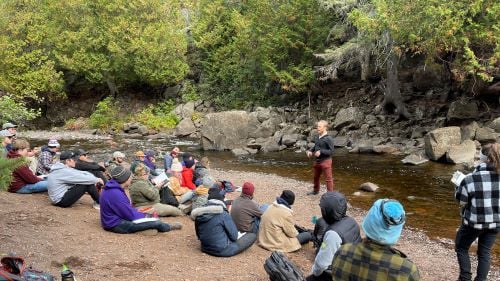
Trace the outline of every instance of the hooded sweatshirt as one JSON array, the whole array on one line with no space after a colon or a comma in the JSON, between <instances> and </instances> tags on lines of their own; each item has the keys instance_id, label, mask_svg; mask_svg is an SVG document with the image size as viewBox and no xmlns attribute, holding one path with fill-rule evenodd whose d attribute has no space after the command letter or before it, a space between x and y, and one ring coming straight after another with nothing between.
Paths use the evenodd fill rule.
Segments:
<instances>
[{"instance_id":1,"label":"hooded sweatshirt","mask_svg":"<svg viewBox=\"0 0 500 281\"><path fill-rule=\"evenodd\" d=\"M9 187L8 192L16 192L23 187L28 184L34 184L40 181L42 181L29 169L28 165L24 165L19 167L12 172L12 180ZM11 150L7 153L7 158L18 158L22 156L17 153Z\"/></svg>"},{"instance_id":2,"label":"hooded sweatshirt","mask_svg":"<svg viewBox=\"0 0 500 281\"><path fill-rule=\"evenodd\" d=\"M57 204L63 197L67 190L71 188L75 185L94 185L99 181L96 177L90 173L85 171L80 171L73 168L67 166L59 162L53 164L50 171L51 171L47 178L48 184L47 183L48 193L50 198L53 204Z\"/></svg>"},{"instance_id":3,"label":"hooded sweatshirt","mask_svg":"<svg viewBox=\"0 0 500 281\"><path fill-rule=\"evenodd\" d=\"M119 183L113 179L107 182L102 193L101 193L99 201L100 205L100 211L101 225L105 230L109 230L119 225L122 220L132 221L138 219L145 218L144 214L139 212L132 207L131 203L124 190Z\"/></svg>"}]
</instances>

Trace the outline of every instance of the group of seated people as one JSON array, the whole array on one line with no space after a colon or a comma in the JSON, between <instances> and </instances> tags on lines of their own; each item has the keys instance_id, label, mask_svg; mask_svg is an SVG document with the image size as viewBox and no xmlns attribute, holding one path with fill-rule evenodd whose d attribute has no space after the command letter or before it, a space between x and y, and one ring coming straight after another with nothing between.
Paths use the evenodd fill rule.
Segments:
<instances>
[{"instance_id":1,"label":"group of seated people","mask_svg":"<svg viewBox=\"0 0 500 281\"><path fill-rule=\"evenodd\" d=\"M196 234L201 244L201 250L210 255L222 257L234 256L249 248L256 242L261 247L270 251L292 252L300 249L302 245L314 241L319 245L311 272L307 280L332 280L332 276L340 280L348 279L358 274L359 279L399 274L410 278L404 280L419 280L419 274L415 265L402 253L392 248L399 238L405 219L404 207L396 200L377 200L369 211L362 224L366 239L361 239L360 228L354 219L347 215L347 198L337 191L323 193L319 203L322 216L315 224L314 231L304 231L294 223L292 207L295 201L295 194L290 190L283 190L273 203L260 205L254 200L255 186L250 182L245 182L241 188L241 194L233 200L224 200L228 191L210 175L208 158L203 158L199 162L189 153L180 154L179 148L174 148L164 159L164 170L157 169L155 152L135 152L136 159L129 165L125 160L125 153L114 151L112 160L103 165L91 161L85 150L62 151L57 162L54 158L60 146L57 140L51 140L41 150L36 167L29 167L28 162L14 170L9 191L17 193L47 192L53 205L65 208L71 206L85 194L89 194L94 201L94 208L99 209L102 229L117 233L131 233L148 230L156 232L165 232L183 228L180 223L164 223L157 216L178 216L189 214L194 221ZM29 157L30 145L26 139L16 139L6 154L8 158ZM163 200L169 196L175 203ZM156 181L164 171L166 176ZM125 193L129 189L130 199Z\"/></svg>"}]
</instances>

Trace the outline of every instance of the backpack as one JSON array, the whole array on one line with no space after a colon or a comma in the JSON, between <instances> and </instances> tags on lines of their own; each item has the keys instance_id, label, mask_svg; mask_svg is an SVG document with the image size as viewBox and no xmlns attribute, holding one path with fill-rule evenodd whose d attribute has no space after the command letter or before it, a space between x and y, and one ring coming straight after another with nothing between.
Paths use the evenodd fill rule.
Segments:
<instances>
[{"instance_id":1,"label":"backpack","mask_svg":"<svg viewBox=\"0 0 500 281\"><path fill-rule=\"evenodd\" d=\"M165 186L166 187L161 188L159 192L160 194L160 203L170 205L176 207L180 206L178 201L174 195L172 191L169 187Z\"/></svg>"},{"instance_id":2,"label":"backpack","mask_svg":"<svg viewBox=\"0 0 500 281\"><path fill-rule=\"evenodd\" d=\"M220 188L226 192L231 193L229 192L234 192L236 188L235 187L233 183L229 181L224 180L220 180L221 186Z\"/></svg>"},{"instance_id":3,"label":"backpack","mask_svg":"<svg viewBox=\"0 0 500 281\"><path fill-rule=\"evenodd\" d=\"M0 281L55 281L54 277L48 273L30 268L26 268L26 266L23 257L10 256L6 256L1 259L0 270Z\"/></svg>"},{"instance_id":4,"label":"backpack","mask_svg":"<svg viewBox=\"0 0 500 281\"><path fill-rule=\"evenodd\" d=\"M268 275L271 281L305 281L305 278L301 270L281 252L273 251L270 257L266 259L264 264L264 268Z\"/></svg>"}]
</instances>

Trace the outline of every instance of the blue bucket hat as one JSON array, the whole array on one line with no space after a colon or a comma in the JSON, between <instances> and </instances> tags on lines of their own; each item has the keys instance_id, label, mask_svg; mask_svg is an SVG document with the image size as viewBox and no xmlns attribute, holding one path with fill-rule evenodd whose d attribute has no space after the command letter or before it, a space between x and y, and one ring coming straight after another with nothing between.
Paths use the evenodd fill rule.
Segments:
<instances>
[{"instance_id":1,"label":"blue bucket hat","mask_svg":"<svg viewBox=\"0 0 500 281\"><path fill-rule=\"evenodd\" d=\"M405 211L401 203L396 200L390 199L378 199L373 205L368 212L362 224L362 228L368 238L384 245L392 245L397 242L401 234L403 226L405 223Z\"/></svg>"}]
</instances>

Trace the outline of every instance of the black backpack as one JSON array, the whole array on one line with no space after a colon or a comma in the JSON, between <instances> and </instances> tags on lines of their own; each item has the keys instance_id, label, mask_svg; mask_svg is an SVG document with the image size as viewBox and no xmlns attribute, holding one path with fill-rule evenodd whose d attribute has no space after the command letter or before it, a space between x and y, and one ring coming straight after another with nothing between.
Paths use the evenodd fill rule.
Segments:
<instances>
[{"instance_id":1,"label":"black backpack","mask_svg":"<svg viewBox=\"0 0 500 281\"><path fill-rule=\"evenodd\" d=\"M268 275L271 281L306 281L302 272L292 261L288 259L286 255L281 252L273 251L270 257L266 259L264 264L264 268Z\"/></svg>"},{"instance_id":2,"label":"black backpack","mask_svg":"<svg viewBox=\"0 0 500 281\"><path fill-rule=\"evenodd\" d=\"M169 187L166 186L159 190L160 194L160 203L165 204L171 205L172 206L177 207L179 206L179 202L178 201L174 195L172 191Z\"/></svg>"}]
</instances>

